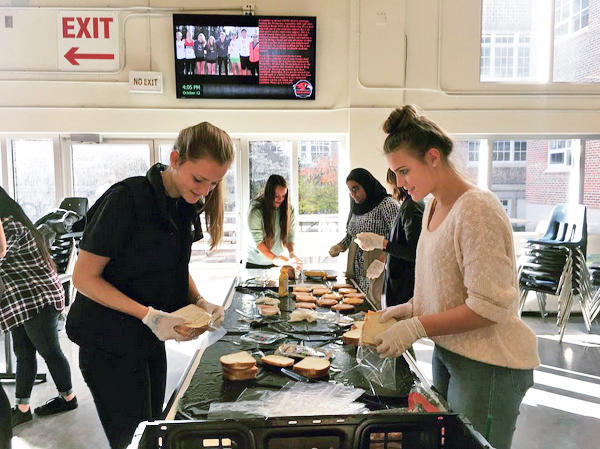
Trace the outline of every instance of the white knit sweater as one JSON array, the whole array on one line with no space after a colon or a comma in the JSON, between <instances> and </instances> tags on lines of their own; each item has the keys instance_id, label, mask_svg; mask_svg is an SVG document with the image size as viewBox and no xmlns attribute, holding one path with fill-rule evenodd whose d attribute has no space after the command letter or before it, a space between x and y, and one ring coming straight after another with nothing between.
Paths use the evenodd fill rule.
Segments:
<instances>
[{"instance_id":1,"label":"white knit sweater","mask_svg":"<svg viewBox=\"0 0 600 449\"><path fill-rule=\"evenodd\" d=\"M495 195L491 192L473 188L460 196L440 225L432 233L427 229L433 201L428 203L424 213L422 230L417 249L414 300L415 316L435 314L465 304L477 314L495 323L494 325L463 333L432 337L434 342L444 348L471 359L499 366L520 369L531 369L539 364L536 338L534 334L518 316L518 300L519 294L511 226L504 210Z\"/></svg>"}]
</instances>

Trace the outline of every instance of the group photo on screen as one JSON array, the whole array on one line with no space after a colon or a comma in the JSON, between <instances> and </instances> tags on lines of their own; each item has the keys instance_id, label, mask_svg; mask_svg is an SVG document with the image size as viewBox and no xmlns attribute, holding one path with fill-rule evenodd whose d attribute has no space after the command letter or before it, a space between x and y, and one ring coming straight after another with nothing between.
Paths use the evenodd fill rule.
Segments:
<instances>
[{"instance_id":1,"label":"group photo on screen","mask_svg":"<svg viewBox=\"0 0 600 449\"><path fill-rule=\"evenodd\" d=\"M178 74L187 75L218 75L259 76L259 27L179 25L175 27L175 39L176 69Z\"/></svg>"}]
</instances>

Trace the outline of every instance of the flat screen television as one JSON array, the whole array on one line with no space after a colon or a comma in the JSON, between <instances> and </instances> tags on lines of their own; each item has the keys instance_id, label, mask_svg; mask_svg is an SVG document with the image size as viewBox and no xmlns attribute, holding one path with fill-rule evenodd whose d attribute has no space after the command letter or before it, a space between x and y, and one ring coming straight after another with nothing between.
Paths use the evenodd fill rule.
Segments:
<instances>
[{"instance_id":1,"label":"flat screen television","mask_svg":"<svg viewBox=\"0 0 600 449\"><path fill-rule=\"evenodd\" d=\"M177 98L227 98L246 99L250 98L315 100L315 73L316 17L182 14L173 14L173 35Z\"/></svg>"}]
</instances>

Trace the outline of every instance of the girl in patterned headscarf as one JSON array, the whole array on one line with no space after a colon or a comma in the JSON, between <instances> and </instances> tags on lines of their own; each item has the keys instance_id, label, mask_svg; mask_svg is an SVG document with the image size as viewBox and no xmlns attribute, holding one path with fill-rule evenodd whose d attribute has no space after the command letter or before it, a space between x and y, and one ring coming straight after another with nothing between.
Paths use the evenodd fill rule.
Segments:
<instances>
[{"instance_id":1,"label":"girl in patterned headscarf","mask_svg":"<svg viewBox=\"0 0 600 449\"><path fill-rule=\"evenodd\" d=\"M362 290L378 305L380 301L383 284L383 276L369 281L366 275L366 271L371 262L379 257L381 250L363 251L353 242L357 234L363 232L370 232L382 235L388 235L399 210L399 205L387 193L385 188L370 172L363 168L355 168L348 176L346 182L351 198L351 210L347 221L345 237L338 243L332 246L329 251L330 255L334 257L349 249L347 265L347 276L356 280Z\"/></svg>"}]
</instances>

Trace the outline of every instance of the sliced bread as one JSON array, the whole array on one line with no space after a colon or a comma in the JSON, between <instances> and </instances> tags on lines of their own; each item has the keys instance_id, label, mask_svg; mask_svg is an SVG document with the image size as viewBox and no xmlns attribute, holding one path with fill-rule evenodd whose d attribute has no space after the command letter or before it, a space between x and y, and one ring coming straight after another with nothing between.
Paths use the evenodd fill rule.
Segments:
<instances>
[{"instance_id":1,"label":"sliced bread","mask_svg":"<svg viewBox=\"0 0 600 449\"><path fill-rule=\"evenodd\" d=\"M294 363L294 359L287 357L278 355L270 354L272 355L267 355L261 358L261 361L266 364L278 367L291 367Z\"/></svg>"},{"instance_id":2,"label":"sliced bread","mask_svg":"<svg viewBox=\"0 0 600 449\"><path fill-rule=\"evenodd\" d=\"M276 315L280 313L280 311L279 307L271 305L262 304L258 306L259 312L264 316L271 316Z\"/></svg>"},{"instance_id":3,"label":"sliced bread","mask_svg":"<svg viewBox=\"0 0 600 449\"><path fill-rule=\"evenodd\" d=\"M331 307L332 310L337 311L343 312L343 313L352 311L354 310L354 306L349 304L339 303Z\"/></svg>"},{"instance_id":4,"label":"sliced bread","mask_svg":"<svg viewBox=\"0 0 600 449\"><path fill-rule=\"evenodd\" d=\"M172 315L183 318L187 321L183 324L190 328L199 328L206 327L209 323L211 319L211 315L204 309L194 304L190 304L173 312L172 311Z\"/></svg>"},{"instance_id":5,"label":"sliced bread","mask_svg":"<svg viewBox=\"0 0 600 449\"><path fill-rule=\"evenodd\" d=\"M315 309L316 307L317 306L313 303L305 302L298 302L295 307L298 308L311 309Z\"/></svg>"},{"instance_id":6,"label":"sliced bread","mask_svg":"<svg viewBox=\"0 0 600 449\"><path fill-rule=\"evenodd\" d=\"M249 352L245 351L241 351L235 353L227 354L220 357L219 360L223 367L233 370L243 370L251 368L256 365L256 360Z\"/></svg>"},{"instance_id":7,"label":"sliced bread","mask_svg":"<svg viewBox=\"0 0 600 449\"><path fill-rule=\"evenodd\" d=\"M330 307L338 304L338 301L335 299L329 298L325 298L323 297L317 300L317 305L321 307Z\"/></svg>"},{"instance_id":8,"label":"sliced bread","mask_svg":"<svg viewBox=\"0 0 600 449\"><path fill-rule=\"evenodd\" d=\"M363 304L364 300L364 299L357 297L353 297L345 296L342 302L346 304L356 305L360 305Z\"/></svg>"},{"instance_id":9,"label":"sliced bread","mask_svg":"<svg viewBox=\"0 0 600 449\"><path fill-rule=\"evenodd\" d=\"M375 345L375 342L377 335L386 330L394 324L396 323L396 319L391 319L383 323L380 323L380 317L383 312L379 311L377 312L369 311L366 316L365 323L362 328L361 340L362 344Z\"/></svg>"},{"instance_id":10,"label":"sliced bread","mask_svg":"<svg viewBox=\"0 0 600 449\"><path fill-rule=\"evenodd\" d=\"M230 381L238 381L255 379L258 373L258 369L255 365L254 367L248 369L242 370L223 370L223 377Z\"/></svg>"},{"instance_id":11,"label":"sliced bread","mask_svg":"<svg viewBox=\"0 0 600 449\"><path fill-rule=\"evenodd\" d=\"M351 344L358 347L359 343L361 334L361 329L357 328L345 332L342 336L342 337L344 344Z\"/></svg>"},{"instance_id":12,"label":"sliced bread","mask_svg":"<svg viewBox=\"0 0 600 449\"><path fill-rule=\"evenodd\" d=\"M313 378L321 378L327 376L330 366L330 362L324 358L314 357L308 357L303 358L303 360L297 363L293 366L293 370L298 373L306 377Z\"/></svg>"}]
</instances>

